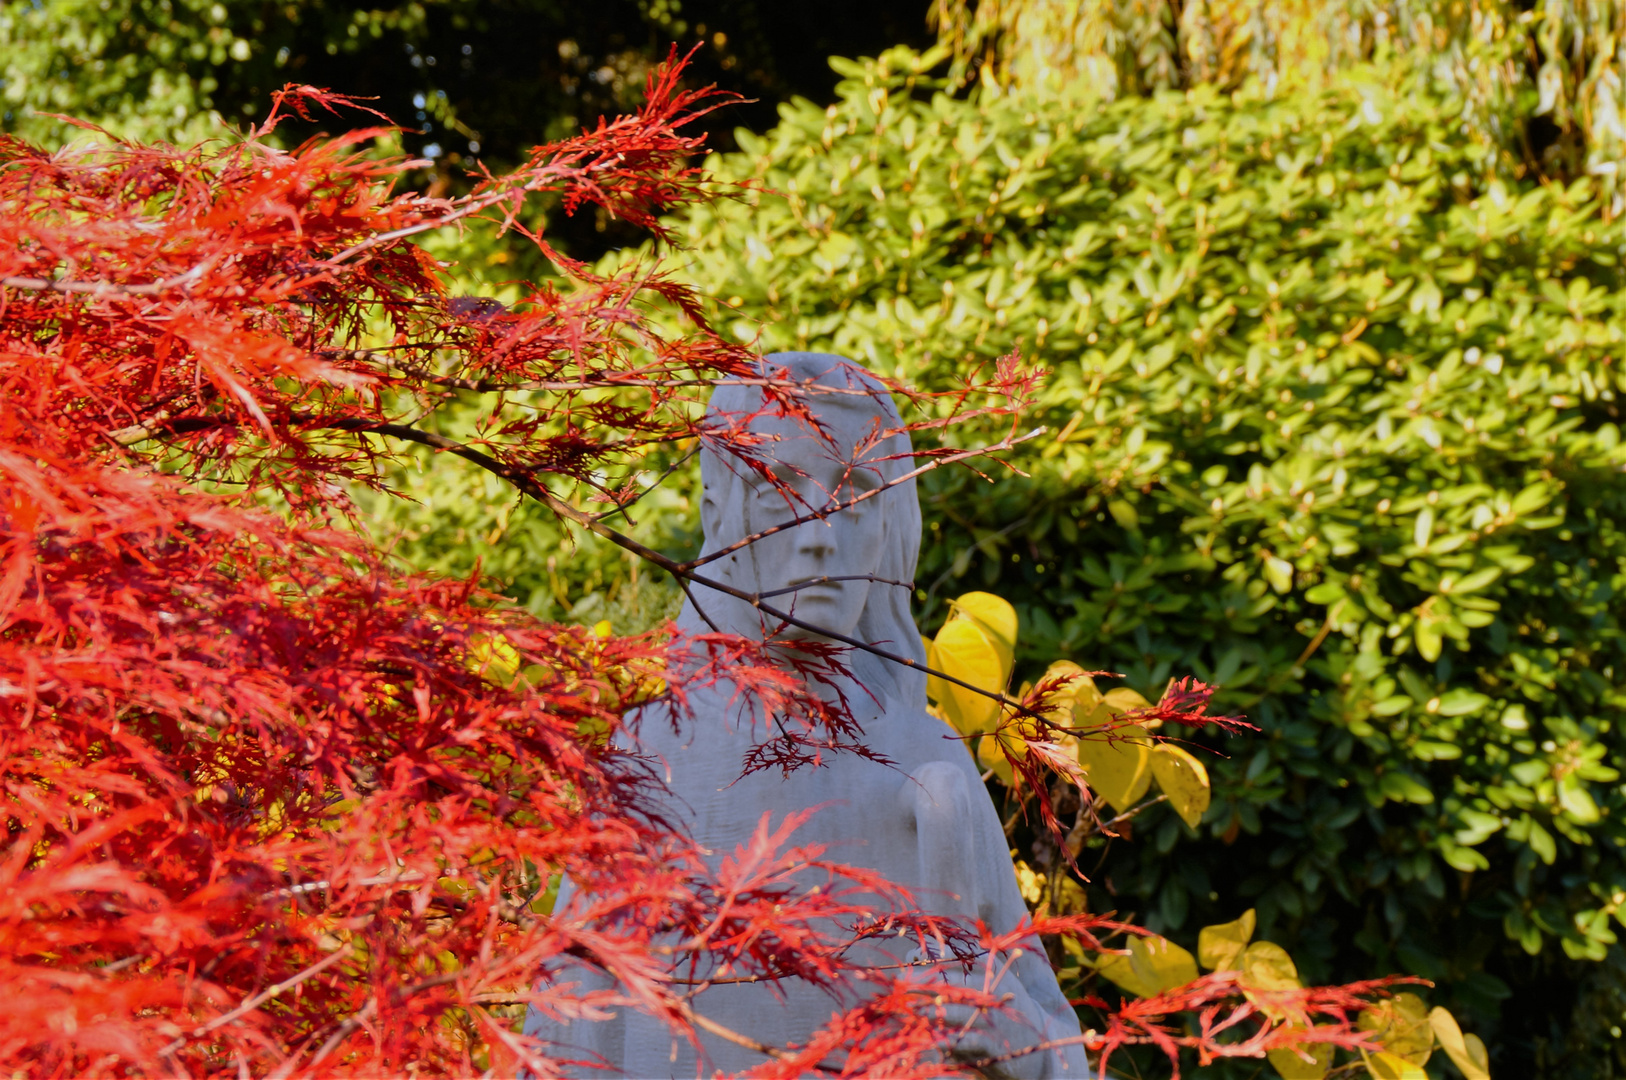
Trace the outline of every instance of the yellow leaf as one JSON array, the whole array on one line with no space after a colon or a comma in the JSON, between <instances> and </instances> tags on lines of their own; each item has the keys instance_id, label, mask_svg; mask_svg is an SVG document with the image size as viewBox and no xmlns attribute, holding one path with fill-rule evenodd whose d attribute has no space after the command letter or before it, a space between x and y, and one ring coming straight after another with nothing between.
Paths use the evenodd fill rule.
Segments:
<instances>
[{"instance_id":1,"label":"yellow leaf","mask_svg":"<svg viewBox=\"0 0 1626 1080\"><path fill-rule=\"evenodd\" d=\"M1467 1080L1489 1080L1488 1061L1483 1043L1475 1036L1463 1034L1454 1016L1442 1007L1434 1007L1429 1014L1430 1026L1439 1045Z\"/></svg>"},{"instance_id":2,"label":"yellow leaf","mask_svg":"<svg viewBox=\"0 0 1626 1080\"><path fill-rule=\"evenodd\" d=\"M1100 958L1094 965L1099 973L1132 995L1139 997L1154 997L1160 989L1152 979L1137 969L1131 957L1114 955L1107 955Z\"/></svg>"},{"instance_id":3,"label":"yellow leaf","mask_svg":"<svg viewBox=\"0 0 1626 1080\"><path fill-rule=\"evenodd\" d=\"M1132 806L1146 793L1151 781L1151 754L1144 738L1135 737L1134 732L1140 730L1131 724L1128 731L1116 734L1109 740L1105 733L1080 739L1077 748L1079 762L1084 769L1089 785L1120 813Z\"/></svg>"},{"instance_id":4,"label":"yellow leaf","mask_svg":"<svg viewBox=\"0 0 1626 1080\"><path fill-rule=\"evenodd\" d=\"M933 651L938 669L965 682L996 694L1004 691L1006 672L999 654L985 633L970 619L956 619L945 623L935 639ZM935 677L928 677L928 695L937 701L956 728L964 735L992 730L1000 714L999 701Z\"/></svg>"},{"instance_id":5,"label":"yellow leaf","mask_svg":"<svg viewBox=\"0 0 1626 1080\"><path fill-rule=\"evenodd\" d=\"M1136 936L1130 939L1129 946L1136 965L1149 975L1156 984L1159 992L1185 985L1198 977L1196 961L1190 952L1165 938Z\"/></svg>"},{"instance_id":6,"label":"yellow leaf","mask_svg":"<svg viewBox=\"0 0 1626 1080\"><path fill-rule=\"evenodd\" d=\"M601 639L608 638L612 633L612 627L610 621L606 619L598 621L592 628L591 632L593 636Z\"/></svg>"},{"instance_id":7,"label":"yellow leaf","mask_svg":"<svg viewBox=\"0 0 1626 1080\"><path fill-rule=\"evenodd\" d=\"M1197 977L1196 963L1190 952L1168 940L1157 936L1144 937L1136 936L1129 940L1130 956L1104 955L1094 965L1101 974L1128 992L1139 997L1150 997L1167 990L1187 984Z\"/></svg>"},{"instance_id":8,"label":"yellow leaf","mask_svg":"<svg viewBox=\"0 0 1626 1080\"><path fill-rule=\"evenodd\" d=\"M521 665L521 657L505 637L496 634L479 636L471 642L468 651L469 667L497 685L506 686L512 685Z\"/></svg>"},{"instance_id":9,"label":"yellow leaf","mask_svg":"<svg viewBox=\"0 0 1626 1080\"><path fill-rule=\"evenodd\" d=\"M1372 1032L1375 1039L1391 1055L1419 1066L1425 1065L1431 1055L1435 1038L1427 1006L1415 993L1402 993L1362 1011L1356 1025L1362 1030Z\"/></svg>"},{"instance_id":10,"label":"yellow leaf","mask_svg":"<svg viewBox=\"0 0 1626 1080\"><path fill-rule=\"evenodd\" d=\"M1168 795L1170 803L1182 820L1195 829L1210 803L1211 794L1209 779L1204 765L1184 749L1165 743L1152 748L1150 765L1152 773L1162 790Z\"/></svg>"},{"instance_id":11,"label":"yellow leaf","mask_svg":"<svg viewBox=\"0 0 1626 1080\"><path fill-rule=\"evenodd\" d=\"M1203 928L1199 934L1198 958L1203 967L1212 970L1238 970L1238 962L1256 927L1256 909L1249 909L1236 920Z\"/></svg>"},{"instance_id":12,"label":"yellow leaf","mask_svg":"<svg viewBox=\"0 0 1626 1080\"><path fill-rule=\"evenodd\" d=\"M1112 714L1117 715L1151 709L1151 703L1137 691L1126 687L1120 687L1107 692L1103 698L1103 703ZM1152 720L1143 722L1136 720L1145 728L1154 730L1162 726L1162 720Z\"/></svg>"},{"instance_id":13,"label":"yellow leaf","mask_svg":"<svg viewBox=\"0 0 1626 1080\"><path fill-rule=\"evenodd\" d=\"M1362 1056L1373 1080L1428 1080L1428 1075L1422 1067L1394 1054L1386 1052L1371 1054L1363 1051Z\"/></svg>"},{"instance_id":14,"label":"yellow leaf","mask_svg":"<svg viewBox=\"0 0 1626 1080\"><path fill-rule=\"evenodd\" d=\"M1292 1049L1280 1048L1269 1051L1266 1058L1283 1080L1321 1080L1330 1068L1334 1057L1335 1047L1329 1044L1307 1044L1300 1048L1313 1056L1313 1060L1307 1062Z\"/></svg>"},{"instance_id":15,"label":"yellow leaf","mask_svg":"<svg viewBox=\"0 0 1626 1080\"><path fill-rule=\"evenodd\" d=\"M1060 660L1052 663L1046 670L1040 680L1041 684L1048 681L1066 679L1056 690L1051 700L1058 706L1070 707L1074 718L1089 717L1104 699L1090 676L1084 673L1084 669L1071 661Z\"/></svg>"},{"instance_id":16,"label":"yellow leaf","mask_svg":"<svg viewBox=\"0 0 1626 1080\"><path fill-rule=\"evenodd\" d=\"M975 757L979 771L986 773L991 771L1006 787L1014 787L1014 771L1005 752L1004 740L992 734L985 734L978 742Z\"/></svg>"},{"instance_id":17,"label":"yellow leaf","mask_svg":"<svg viewBox=\"0 0 1626 1080\"><path fill-rule=\"evenodd\" d=\"M950 621L961 619L969 620L985 633L999 655L1003 673L1001 688L1009 679L1014 663L1014 652L1018 631L1018 619L1014 607L1002 598L986 592L970 592L951 601Z\"/></svg>"},{"instance_id":18,"label":"yellow leaf","mask_svg":"<svg viewBox=\"0 0 1626 1080\"><path fill-rule=\"evenodd\" d=\"M1251 943L1243 952L1240 965L1244 982L1253 988L1268 991L1281 991L1299 989L1302 985L1297 975L1296 966L1284 948L1267 940Z\"/></svg>"},{"instance_id":19,"label":"yellow leaf","mask_svg":"<svg viewBox=\"0 0 1626 1080\"><path fill-rule=\"evenodd\" d=\"M1470 1061L1477 1066L1481 1074L1488 1077L1488 1052L1484 1043L1477 1035L1469 1033L1464 1035L1465 1046ZM1471 1076L1468 1080L1474 1080Z\"/></svg>"},{"instance_id":20,"label":"yellow leaf","mask_svg":"<svg viewBox=\"0 0 1626 1080\"><path fill-rule=\"evenodd\" d=\"M1030 904L1037 904L1044 894L1047 882L1046 876L1035 871L1025 861L1015 860L1014 867L1019 889L1025 901Z\"/></svg>"},{"instance_id":21,"label":"yellow leaf","mask_svg":"<svg viewBox=\"0 0 1626 1080\"><path fill-rule=\"evenodd\" d=\"M1110 708L1119 713L1151 708L1150 704L1145 697L1133 689L1125 687L1120 687L1107 692L1103 699Z\"/></svg>"}]
</instances>

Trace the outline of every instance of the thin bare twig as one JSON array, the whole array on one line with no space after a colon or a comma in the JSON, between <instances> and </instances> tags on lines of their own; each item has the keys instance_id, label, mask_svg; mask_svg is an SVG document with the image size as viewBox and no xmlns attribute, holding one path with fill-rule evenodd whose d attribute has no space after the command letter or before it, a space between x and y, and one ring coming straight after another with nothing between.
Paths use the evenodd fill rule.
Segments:
<instances>
[{"instance_id":1,"label":"thin bare twig","mask_svg":"<svg viewBox=\"0 0 1626 1080\"><path fill-rule=\"evenodd\" d=\"M345 420L326 425L335 429L372 433L415 442L458 455L507 480L525 494L548 506L556 515L573 522L665 570L680 579L744 601L757 610L784 623L881 658L920 671L1007 706L1026 716L1040 715L1020 701L999 692L990 691L918 661L845 634L837 633L765 603L761 596L695 573L691 564L679 562L607 526L594 515L581 511L560 499L530 475L479 450L442 435L395 424L357 420ZM921 472L952 462L951 458L939 458L914 472Z\"/></svg>"},{"instance_id":2,"label":"thin bare twig","mask_svg":"<svg viewBox=\"0 0 1626 1080\"><path fill-rule=\"evenodd\" d=\"M804 393L832 394L875 397L876 390L834 386L791 379L720 377L684 379L651 379L633 373L619 374L611 372L570 380L528 380L506 381L464 378L440 374L390 358L375 361L371 354L386 352L385 348L378 349L322 350L321 354L337 359L349 358L373 364L378 368L391 369L449 388L478 393L503 393L517 391L569 392L602 389L674 389L715 387L721 385L758 387ZM414 347L432 349L447 347L436 343L416 343Z\"/></svg>"},{"instance_id":3,"label":"thin bare twig","mask_svg":"<svg viewBox=\"0 0 1626 1080\"><path fill-rule=\"evenodd\" d=\"M351 884L362 886L371 886L404 882L410 883L424 880L426 876L417 871L407 871L399 874L378 875L354 880ZM332 888L331 882L325 879L281 888L266 895L273 896L297 896L305 893L322 891Z\"/></svg>"},{"instance_id":4,"label":"thin bare twig","mask_svg":"<svg viewBox=\"0 0 1626 1080\"><path fill-rule=\"evenodd\" d=\"M212 265L211 261L205 261L180 274L153 282L130 285L124 285L103 281L85 281L15 276L0 277L0 286L30 291L58 292L68 294L82 294L101 297L114 296L151 296L196 282Z\"/></svg>"},{"instance_id":5,"label":"thin bare twig","mask_svg":"<svg viewBox=\"0 0 1626 1080\"><path fill-rule=\"evenodd\" d=\"M636 522L627 514L627 510L663 483L698 452L700 444L697 440L679 459L670 465L652 482L632 498L599 516L600 520L606 520L619 514L625 518L629 525L635 526Z\"/></svg>"},{"instance_id":6,"label":"thin bare twig","mask_svg":"<svg viewBox=\"0 0 1626 1080\"><path fill-rule=\"evenodd\" d=\"M798 524L826 518L909 479L956 462L1011 447L1044 433L1044 428L976 450L933 458L905 475L847 501L766 529L704 558L681 563L605 525L600 516L580 510L558 497L525 469L505 463L479 449L446 436L401 424L357 418L326 419L299 417L295 421L314 427L395 438L423 445L462 457L512 484L517 490L547 506L554 514L584 528L674 575L692 601L693 595L686 583L696 584L743 601L756 610L780 622L923 673L998 702L1023 716L1041 716L1018 699L984 688L890 650L796 617L765 602L763 596L696 573L695 569L717 557ZM229 418L183 418L167 422L159 430L181 433L230 424ZM132 442L155 436L158 431L145 430L140 436L125 435ZM722 632L709 617L705 620L715 632Z\"/></svg>"},{"instance_id":7,"label":"thin bare twig","mask_svg":"<svg viewBox=\"0 0 1626 1080\"><path fill-rule=\"evenodd\" d=\"M825 519L937 468L1012 448L1044 433L1048 429L1040 427L1018 437L1007 436L995 444L930 459L927 463L885 482L846 501L804 514L766 528L709 554L682 564L685 570L693 570L748 546L776 533L790 529L812 521Z\"/></svg>"},{"instance_id":8,"label":"thin bare twig","mask_svg":"<svg viewBox=\"0 0 1626 1080\"><path fill-rule=\"evenodd\" d=\"M351 954L351 948L344 947L287 979L246 1000L234 1009L194 1029L191 1034L192 1039L201 1037L251 1012L273 998L297 986ZM185 1045L186 1036L175 1039L159 1052L165 1055L171 1054Z\"/></svg>"},{"instance_id":9,"label":"thin bare twig","mask_svg":"<svg viewBox=\"0 0 1626 1080\"><path fill-rule=\"evenodd\" d=\"M1120 823L1133 817L1152 806L1168 800L1167 792L1152 798L1147 800L1123 812L1106 822L1099 824L1099 830L1105 831Z\"/></svg>"},{"instance_id":10,"label":"thin bare twig","mask_svg":"<svg viewBox=\"0 0 1626 1080\"><path fill-rule=\"evenodd\" d=\"M899 587L914 590L915 583L882 578L875 575L842 575L840 576L822 576L804 581L779 589L758 593L761 598L766 599L785 594L797 592L803 589L825 584L859 580Z\"/></svg>"}]
</instances>

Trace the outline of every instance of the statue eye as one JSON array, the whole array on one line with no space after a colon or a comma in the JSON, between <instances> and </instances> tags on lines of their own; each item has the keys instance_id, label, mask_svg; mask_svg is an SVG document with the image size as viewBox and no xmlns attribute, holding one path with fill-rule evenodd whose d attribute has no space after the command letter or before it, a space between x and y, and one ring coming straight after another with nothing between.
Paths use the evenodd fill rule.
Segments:
<instances>
[{"instance_id":1,"label":"statue eye","mask_svg":"<svg viewBox=\"0 0 1626 1080\"><path fill-rule=\"evenodd\" d=\"M880 475L875 470L868 468L857 468L850 473L849 481L852 487L856 492L861 493L872 491L882 486L883 481Z\"/></svg>"}]
</instances>

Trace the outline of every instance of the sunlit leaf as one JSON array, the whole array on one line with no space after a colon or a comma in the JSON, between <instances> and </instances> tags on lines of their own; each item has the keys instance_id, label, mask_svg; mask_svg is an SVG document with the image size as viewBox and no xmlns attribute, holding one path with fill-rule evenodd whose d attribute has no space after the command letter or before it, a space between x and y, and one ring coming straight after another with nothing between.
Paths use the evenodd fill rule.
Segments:
<instances>
[{"instance_id":1,"label":"sunlit leaf","mask_svg":"<svg viewBox=\"0 0 1626 1080\"><path fill-rule=\"evenodd\" d=\"M1273 1049L1267 1053L1267 1060L1283 1080L1321 1080L1330 1068L1334 1059L1336 1048L1329 1044L1320 1043L1307 1045L1297 1048L1311 1055L1311 1060L1306 1061L1295 1049L1281 1048Z\"/></svg>"},{"instance_id":2,"label":"sunlit leaf","mask_svg":"<svg viewBox=\"0 0 1626 1080\"><path fill-rule=\"evenodd\" d=\"M967 619L979 627L996 650L1001 666L1001 688L1009 681L1014 662L1014 655L1018 632L1018 618L1014 607L1001 597L985 592L969 592L952 600L950 620Z\"/></svg>"},{"instance_id":3,"label":"sunlit leaf","mask_svg":"<svg viewBox=\"0 0 1626 1080\"><path fill-rule=\"evenodd\" d=\"M1129 938L1128 946L1131 956L1103 956L1096 968L1107 978L1136 996L1147 997L1184 985L1196 979L1198 974L1196 961L1189 951L1161 936L1136 936Z\"/></svg>"},{"instance_id":4,"label":"sunlit leaf","mask_svg":"<svg viewBox=\"0 0 1626 1080\"><path fill-rule=\"evenodd\" d=\"M1374 1054L1363 1051L1361 1056L1374 1080L1428 1080L1428 1074L1422 1067L1404 1058L1388 1052L1381 1052Z\"/></svg>"},{"instance_id":5,"label":"sunlit leaf","mask_svg":"<svg viewBox=\"0 0 1626 1080\"><path fill-rule=\"evenodd\" d=\"M1083 766L1090 787L1100 794L1116 811L1123 812L1136 803L1148 790L1152 779L1150 744L1136 725L1131 724L1124 728L1114 730L1110 737L1106 734L1087 735L1080 738L1077 749L1079 762Z\"/></svg>"},{"instance_id":6,"label":"sunlit leaf","mask_svg":"<svg viewBox=\"0 0 1626 1080\"><path fill-rule=\"evenodd\" d=\"M1464 1035L1453 1015L1442 1007L1437 1006L1430 1011L1428 1017L1435 1039L1466 1080L1490 1080L1488 1061L1483 1043L1474 1035Z\"/></svg>"},{"instance_id":7,"label":"sunlit leaf","mask_svg":"<svg viewBox=\"0 0 1626 1080\"><path fill-rule=\"evenodd\" d=\"M1238 961L1251 939L1256 925L1256 910L1251 908L1238 918L1230 922L1202 928L1199 934L1198 958L1204 968L1211 970L1232 970L1238 966Z\"/></svg>"},{"instance_id":8,"label":"sunlit leaf","mask_svg":"<svg viewBox=\"0 0 1626 1080\"><path fill-rule=\"evenodd\" d=\"M1161 789L1168 795L1170 804L1185 823L1194 828L1199 824L1210 803L1211 791L1206 768L1191 754L1182 748L1165 743L1152 747L1150 761L1151 770Z\"/></svg>"},{"instance_id":9,"label":"sunlit leaf","mask_svg":"<svg viewBox=\"0 0 1626 1080\"><path fill-rule=\"evenodd\" d=\"M1299 989L1302 985L1299 979L1296 966L1285 949L1275 943L1267 941L1257 941L1247 946L1241 957L1241 968L1246 985L1265 991L1281 991Z\"/></svg>"},{"instance_id":10,"label":"sunlit leaf","mask_svg":"<svg viewBox=\"0 0 1626 1080\"><path fill-rule=\"evenodd\" d=\"M1427 1005L1415 993L1406 992L1381 1002L1361 1012L1357 1023L1362 1030L1369 1031L1388 1053L1420 1066L1426 1064L1433 1050L1435 1036Z\"/></svg>"},{"instance_id":11,"label":"sunlit leaf","mask_svg":"<svg viewBox=\"0 0 1626 1080\"><path fill-rule=\"evenodd\" d=\"M939 670L995 694L1002 692L1005 685L1005 668L998 651L978 624L968 619L956 619L945 623L935 639L932 654ZM1000 701L931 675L928 679L928 695L936 701L957 729L964 734L992 731L1001 711Z\"/></svg>"}]
</instances>

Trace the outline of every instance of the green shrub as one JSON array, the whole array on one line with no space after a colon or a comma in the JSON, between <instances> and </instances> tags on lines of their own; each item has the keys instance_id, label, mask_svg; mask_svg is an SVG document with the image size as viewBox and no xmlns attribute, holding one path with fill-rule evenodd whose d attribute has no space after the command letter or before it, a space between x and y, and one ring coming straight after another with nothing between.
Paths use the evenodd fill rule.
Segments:
<instances>
[{"instance_id":1,"label":"green shrub","mask_svg":"<svg viewBox=\"0 0 1626 1080\"><path fill-rule=\"evenodd\" d=\"M1164 810L1112 853L1095 880L1099 905L1140 911L1173 935L1256 903L1263 933L1290 946L1317 980L1401 970L1441 981L1468 1013L1490 1020L1513 984L1562 970L1570 980L1603 971L1626 895L1619 725L1626 454L1616 422L1625 317L1622 226L1601 212L1585 179L1565 188L1492 176L1446 100L1390 93L1378 71L1311 95L1172 93L1109 104L1013 94L965 100L940 93L914 54L897 49L876 62L846 65L838 105L784 105L780 127L714 164L723 179L760 178L759 195L698 212L685 223L692 279L733 310L733 330L765 348L822 348L860 358L881 372L938 388L1016 346L1051 369L1034 421L1049 427L991 487L963 473L935 472L923 486L929 533L919 579L927 599L979 587L1019 601L1029 662L1061 655L1124 672L1133 687L1155 696L1171 674L1197 672L1264 729L1213 763L1216 800L1196 833ZM1567 1027L1577 1003L1559 992L1508 1011L1502 1035L1529 1048Z\"/></svg>"}]
</instances>

